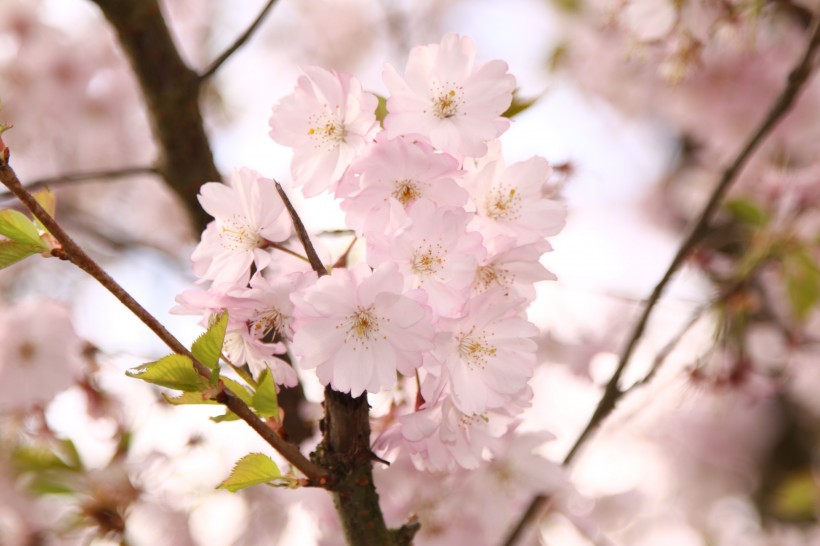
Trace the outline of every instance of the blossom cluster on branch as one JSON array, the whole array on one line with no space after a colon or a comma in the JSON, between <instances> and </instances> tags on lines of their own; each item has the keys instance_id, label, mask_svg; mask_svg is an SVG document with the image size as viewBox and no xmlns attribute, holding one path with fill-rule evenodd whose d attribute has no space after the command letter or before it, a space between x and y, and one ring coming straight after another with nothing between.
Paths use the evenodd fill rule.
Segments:
<instances>
[{"instance_id":1,"label":"blossom cluster on branch","mask_svg":"<svg viewBox=\"0 0 820 546\"><path fill-rule=\"evenodd\" d=\"M274 182L246 168L235 173L229 184L207 183L199 194L203 208L214 217L192 257L195 272L208 287L181 294L179 312L205 313L206 321L217 311L228 311L229 320L223 353L238 367L247 364L256 375L269 368L277 384L291 386L298 380L295 372L280 356L290 349L300 370L314 370L321 383L354 396L416 385L417 394L395 404L378 446L410 450L418 466L436 470L477 467L532 397L528 382L534 371L537 328L526 319L526 308L534 298L534 282L554 278L538 259L551 248L546 239L561 231L566 213L550 182L551 167L542 157L507 165L497 139L510 124L502 115L512 103L515 81L502 60L478 65L471 39L450 33L440 43L413 48L403 74L388 64L383 75L390 94L386 99L386 115L377 120L378 97L363 90L355 76L315 67L305 68L293 93L274 106L270 134L276 142L293 148L292 181L308 197L329 190L339 199L348 227L365 246L362 260L354 264L346 252L325 275L319 275L304 261L295 260L288 215Z\"/></svg>"}]
</instances>

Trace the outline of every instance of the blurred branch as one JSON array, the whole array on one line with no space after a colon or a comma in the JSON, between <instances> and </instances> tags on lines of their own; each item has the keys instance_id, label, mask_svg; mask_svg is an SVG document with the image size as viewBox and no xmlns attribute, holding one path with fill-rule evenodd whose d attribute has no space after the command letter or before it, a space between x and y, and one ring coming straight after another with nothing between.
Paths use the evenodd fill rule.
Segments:
<instances>
[{"instance_id":1,"label":"blurred branch","mask_svg":"<svg viewBox=\"0 0 820 546\"><path fill-rule=\"evenodd\" d=\"M116 169L68 173L36 180L26 185L25 188L29 191L35 191L45 187L50 187L67 183L74 183L103 178L114 179L124 178L146 174L159 174L159 169L155 166L141 166L137 167L128 167ZM14 198L13 192L7 191L0 193L0 199Z\"/></svg>"},{"instance_id":2,"label":"blurred branch","mask_svg":"<svg viewBox=\"0 0 820 546\"><path fill-rule=\"evenodd\" d=\"M671 353L683 338L700 319L709 307L705 306L699 308L694 311L685 325L679 330L677 334L673 337L658 351L648 372L640 379L622 391L622 395L625 395L633 390L650 382Z\"/></svg>"},{"instance_id":3,"label":"blurred branch","mask_svg":"<svg viewBox=\"0 0 820 546\"><path fill-rule=\"evenodd\" d=\"M0 180L29 210L42 224L61 246L51 250L52 256L68 261L87 273L101 284L162 340L172 351L190 358L197 372L208 380L211 375L211 370L198 361L184 345L178 340L152 315L143 307L88 255L75 242L22 185L13 169L8 164L7 154L0 162ZM229 390L222 388L213 399L226 406L248 424L270 445L307 476L313 485L327 486L329 479L328 471L305 457L294 444L288 443L255 414L245 403Z\"/></svg>"},{"instance_id":4,"label":"blurred branch","mask_svg":"<svg viewBox=\"0 0 820 546\"><path fill-rule=\"evenodd\" d=\"M147 104L150 121L159 146L158 172L169 186L181 197L191 216L198 231L202 230L211 219L198 204L196 197L203 182L221 180L221 175L215 165L209 141L204 129L199 102L200 76L183 62L170 34L157 0L90 0L98 5L116 32L138 80Z\"/></svg>"},{"instance_id":5,"label":"blurred branch","mask_svg":"<svg viewBox=\"0 0 820 546\"><path fill-rule=\"evenodd\" d=\"M587 424L565 457L563 464L569 465L590 436L615 408L617 402L625 392L619 386L620 379L639 341L642 337L651 314L669 283L688 256L708 230L709 224L724 196L752 154L791 108L811 75L820 41L820 15L816 15L812 22L806 47L799 60L790 73L785 87L773 104L759 126L725 170L706 204L681 245L665 273L648 298L643 312L635 325L622 353L615 371L605 387L604 392ZM544 496L535 496L504 542L506 546L514 546L522 533L535 519L548 499Z\"/></svg>"},{"instance_id":6,"label":"blurred branch","mask_svg":"<svg viewBox=\"0 0 820 546\"><path fill-rule=\"evenodd\" d=\"M277 0L269 0L257 17L242 35L239 36L234 43L230 46L199 75L199 81L202 83L212 77L227 60L240 48L245 44L261 24L264 18L275 4Z\"/></svg>"}]
</instances>

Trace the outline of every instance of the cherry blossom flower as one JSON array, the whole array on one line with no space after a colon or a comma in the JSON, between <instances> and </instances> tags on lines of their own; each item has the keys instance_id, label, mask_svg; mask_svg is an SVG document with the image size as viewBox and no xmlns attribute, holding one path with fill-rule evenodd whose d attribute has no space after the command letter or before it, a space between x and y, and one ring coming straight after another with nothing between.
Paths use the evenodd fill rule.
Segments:
<instances>
[{"instance_id":1,"label":"cherry blossom flower","mask_svg":"<svg viewBox=\"0 0 820 546\"><path fill-rule=\"evenodd\" d=\"M282 242L290 236L291 229L290 218L284 213L284 205L275 188L274 182L261 176L251 169L243 168L233 174L229 185L213 182L206 183L201 188L199 200L204 210L214 217L215 221L209 224L192 256L194 271L203 279L212 280L216 284L245 284L249 276L251 263L260 271L271 263L271 254L264 248L268 242Z\"/></svg>"},{"instance_id":2,"label":"cherry blossom flower","mask_svg":"<svg viewBox=\"0 0 820 546\"><path fill-rule=\"evenodd\" d=\"M249 287L230 291L236 302L233 317L247 324L250 336L256 339L292 340L293 333L291 325L292 321L293 304L289 297L293 292L301 290L314 283L317 278L314 271L303 273L294 273L268 278L258 273L251 279Z\"/></svg>"},{"instance_id":3,"label":"cherry blossom flower","mask_svg":"<svg viewBox=\"0 0 820 546\"><path fill-rule=\"evenodd\" d=\"M406 212L415 202L422 198L428 199L440 206L464 206L467 201L467 192L454 181L461 173L458 160L447 153L435 153L427 141L404 138L387 139L381 132L375 143L367 148L363 155L352 164L348 174L339 186L336 197L345 197L341 207L346 211L346 224L360 233L374 231L395 230L407 220Z\"/></svg>"},{"instance_id":4,"label":"cherry blossom flower","mask_svg":"<svg viewBox=\"0 0 820 546\"><path fill-rule=\"evenodd\" d=\"M247 364L254 376L258 378L265 369L269 369L275 382L290 387L295 386L298 382L295 370L286 362L274 355L279 354L286 354L286 348L283 343L268 343L247 335L247 330L235 329L227 332L223 343L223 352L230 361L237 365Z\"/></svg>"},{"instance_id":5,"label":"cherry blossom flower","mask_svg":"<svg viewBox=\"0 0 820 546\"><path fill-rule=\"evenodd\" d=\"M396 263L408 281L408 288L421 288L428 294L427 301L436 316L453 316L459 312L466 301L476 275L477 263L486 253L480 234L466 230L472 215L459 208L447 207L437 208L430 200L422 199L416 203L409 213L410 225L394 235L368 238L367 259L371 266L389 262Z\"/></svg>"},{"instance_id":6,"label":"cherry blossom flower","mask_svg":"<svg viewBox=\"0 0 820 546\"><path fill-rule=\"evenodd\" d=\"M486 142L496 138L508 128L510 122L501 116L511 104L515 78L507 73L508 65L497 59L474 68L475 46L470 38L448 33L439 44L417 47L411 50L403 78L391 65L386 65L382 76L391 94L387 102L388 114L383 123L388 137L413 134L423 135L438 149L454 154L479 157L487 152Z\"/></svg>"},{"instance_id":7,"label":"cherry blossom flower","mask_svg":"<svg viewBox=\"0 0 820 546\"><path fill-rule=\"evenodd\" d=\"M440 319L438 323L439 328L452 334L440 356L449 376L455 405L466 414L478 414L488 409L502 407L508 404L510 399L525 388L533 373L536 361L535 354L537 346L533 338L538 335L538 328L520 316L523 300L505 297L502 288L492 288L473 298L466 305L463 317L456 319Z\"/></svg>"},{"instance_id":8,"label":"cherry blossom flower","mask_svg":"<svg viewBox=\"0 0 820 546\"><path fill-rule=\"evenodd\" d=\"M386 264L373 271L364 263L349 269L334 269L331 274L320 278L314 285L293 295L294 307L294 338L292 347L300 365L307 369L316 368L320 382L342 392L349 392L355 397L366 391L372 392L396 386L396 371L411 375L422 363L422 351L428 350L432 345L433 329L424 306L401 292L405 282L394 264Z\"/></svg>"},{"instance_id":9,"label":"cherry blossom flower","mask_svg":"<svg viewBox=\"0 0 820 546\"><path fill-rule=\"evenodd\" d=\"M470 193L476 216L472 227L482 233L488 244L509 245L509 241L494 241L498 238L509 238L517 245L528 244L558 233L566 222L566 208L564 203L546 197L547 181L553 170L544 158L536 157L507 166L500 155L497 159L479 163L476 170L471 169L465 177L464 184Z\"/></svg>"},{"instance_id":10,"label":"cherry blossom flower","mask_svg":"<svg viewBox=\"0 0 820 546\"><path fill-rule=\"evenodd\" d=\"M507 429L507 418L491 418L488 413L476 414L464 413L457 408L450 397L445 396L437 403L399 418L400 427L394 430L394 434L400 430L400 437L386 438L386 442L397 442L407 448L417 467L435 471L452 470L459 467L469 469L477 469L484 460L485 451L494 447L498 439Z\"/></svg>"},{"instance_id":11,"label":"cherry blossom flower","mask_svg":"<svg viewBox=\"0 0 820 546\"><path fill-rule=\"evenodd\" d=\"M555 280L556 276L545 268L538 259L546 252L553 249L547 240L541 240L527 245L504 248L504 244L497 248L493 248L484 260L480 260L473 285L473 293L477 294L496 286L504 287L504 295L512 295L525 298L529 302L533 301L536 295L534 284L540 281ZM500 245L491 245L496 247Z\"/></svg>"},{"instance_id":12,"label":"cherry blossom flower","mask_svg":"<svg viewBox=\"0 0 820 546\"><path fill-rule=\"evenodd\" d=\"M71 322L68 310L57 302L47 300L20 304L4 311L0 318L0 410L26 410L49 401L58 393L73 385L81 375L83 367L82 351L84 343L77 335Z\"/></svg>"},{"instance_id":13,"label":"cherry blossom flower","mask_svg":"<svg viewBox=\"0 0 820 546\"><path fill-rule=\"evenodd\" d=\"M364 92L358 79L349 74L330 71L317 67L304 67L303 75L299 77L294 93L284 98L274 107L270 122L271 128L270 135L276 142L294 149L292 172L295 184L303 187L304 196L314 196L329 188L340 180L353 159L373 137L378 125L375 115L378 101L374 95Z\"/></svg>"}]
</instances>

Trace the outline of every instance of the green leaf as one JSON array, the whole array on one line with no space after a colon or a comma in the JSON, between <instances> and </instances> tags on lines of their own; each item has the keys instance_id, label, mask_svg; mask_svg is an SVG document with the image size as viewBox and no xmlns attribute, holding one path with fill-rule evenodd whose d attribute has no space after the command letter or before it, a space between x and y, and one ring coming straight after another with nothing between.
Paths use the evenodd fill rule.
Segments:
<instances>
[{"instance_id":1,"label":"green leaf","mask_svg":"<svg viewBox=\"0 0 820 546\"><path fill-rule=\"evenodd\" d=\"M173 405L207 404L217 404L217 402L203 397L202 392L195 392L184 392L178 396L171 396L166 393L162 393L163 398L169 403Z\"/></svg>"},{"instance_id":2,"label":"green leaf","mask_svg":"<svg viewBox=\"0 0 820 546\"><path fill-rule=\"evenodd\" d=\"M784 259L784 276L788 300L798 320L804 320L810 312L820 301L820 268L805 249L787 255Z\"/></svg>"},{"instance_id":3,"label":"green leaf","mask_svg":"<svg viewBox=\"0 0 820 546\"><path fill-rule=\"evenodd\" d=\"M83 465L82 460L74 442L70 439L66 438L58 441L59 450L58 448L59 455L66 463L70 469L83 470Z\"/></svg>"},{"instance_id":4,"label":"green leaf","mask_svg":"<svg viewBox=\"0 0 820 546\"><path fill-rule=\"evenodd\" d=\"M788 476L778 485L773 494L771 510L780 519L792 521L804 521L813 518L818 507L818 490L811 472L807 470L796 472Z\"/></svg>"},{"instance_id":5,"label":"green leaf","mask_svg":"<svg viewBox=\"0 0 820 546\"><path fill-rule=\"evenodd\" d=\"M18 211L8 209L0 211L0 234L13 241L24 243L43 249L47 248L41 240L37 229L34 223L25 215Z\"/></svg>"},{"instance_id":6,"label":"green leaf","mask_svg":"<svg viewBox=\"0 0 820 546\"><path fill-rule=\"evenodd\" d=\"M72 483L65 474L56 474L52 472L47 472L43 474L37 475L27 484L28 489L35 494L39 495L54 494L61 494L70 495L78 493L71 484Z\"/></svg>"},{"instance_id":7,"label":"green leaf","mask_svg":"<svg viewBox=\"0 0 820 546\"><path fill-rule=\"evenodd\" d=\"M756 227L764 227L769 223L770 217L765 210L752 200L743 198L738 198L727 201L724 205L726 209L733 218L738 221Z\"/></svg>"},{"instance_id":8,"label":"green leaf","mask_svg":"<svg viewBox=\"0 0 820 546\"><path fill-rule=\"evenodd\" d=\"M44 448L31 446L23 446L14 450L11 454L11 463L18 472L35 472L39 473L49 470L73 470L72 466L52 451Z\"/></svg>"},{"instance_id":9,"label":"green leaf","mask_svg":"<svg viewBox=\"0 0 820 546\"><path fill-rule=\"evenodd\" d=\"M40 253L43 249L27 243L22 243L14 241L6 240L0 242L0 270L31 256Z\"/></svg>"},{"instance_id":10,"label":"green leaf","mask_svg":"<svg viewBox=\"0 0 820 546\"><path fill-rule=\"evenodd\" d=\"M583 0L552 0L555 7L562 11L569 13L579 13L584 5Z\"/></svg>"},{"instance_id":11,"label":"green leaf","mask_svg":"<svg viewBox=\"0 0 820 546\"><path fill-rule=\"evenodd\" d=\"M48 188L44 188L44 189L37 191L32 194L35 199L46 211L50 216L54 217L56 209L56 195Z\"/></svg>"},{"instance_id":12,"label":"green leaf","mask_svg":"<svg viewBox=\"0 0 820 546\"><path fill-rule=\"evenodd\" d=\"M501 115L504 117L511 118L521 113L529 108L534 104L535 104L539 97L537 97L530 99L521 99L518 95L518 90L515 90L512 102L508 109Z\"/></svg>"},{"instance_id":13,"label":"green leaf","mask_svg":"<svg viewBox=\"0 0 820 546\"><path fill-rule=\"evenodd\" d=\"M219 378L218 370L221 353L228 320L228 314L223 312L218 315L207 331L198 338L192 345L192 353L197 360L215 372L212 376L211 383L215 385Z\"/></svg>"},{"instance_id":14,"label":"green leaf","mask_svg":"<svg viewBox=\"0 0 820 546\"><path fill-rule=\"evenodd\" d=\"M379 122L381 126L388 113L386 106L386 98L378 94L376 94L378 101L377 107L375 113L376 118Z\"/></svg>"},{"instance_id":15,"label":"green leaf","mask_svg":"<svg viewBox=\"0 0 820 546\"><path fill-rule=\"evenodd\" d=\"M549 56L547 63L550 72L555 72L562 67L569 53L569 48L566 42L562 42L557 45Z\"/></svg>"},{"instance_id":16,"label":"green leaf","mask_svg":"<svg viewBox=\"0 0 820 546\"><path fill-rule=\"evenodd\" d=\"M32 193L35 199L52 218L55 216L56 208L56 195L48 188ZM44 233L49 232L41 222L35 218L34 223L40 231Z\"/></svg>"},{"instance_id":17,"label":"green leaf","mask_svg":"<svg viewBox=\"0 0 820 546\"><path fill-rule=\"evenodd\" d=\"M172 354L158 361L152 362L126 371L127 375L164 387L188 392L205 390L208 386L206 380L195 371L191 359L185 355Z\"/></svg>"},{"instance_id":18,"label":"green leaf","mask_svg":"<svg viewBox=\"0 0 820 546\"><path fill-rule=\"evenodd\" d=\"M265 455L260 453L251 453L239 460L234 467L229 477L218 486L218 489L225 489L232 492L255 485L269 482L277 479L282 476L275 462Z\"/></svg>"},{"instance_id":19,"label":"green leaf","mask_svg":"<svg viewBox=\"0 0 820 546\"><path fill-rule=\"evenodd\" d=\"M257 389L253 396L252 405L260 417L266 418L271 417L278 419L279 411L277 394L275 385L272 374L269 369L265 369L260 376Z\"/></svg>"},{"instance_id":20,"label":"green leaf","mask_svg":"<svg viewBox=\"0 0 820 546\"><path fill-rule=\"evenodd\" d=\"M247 406L252 406L253 395L247 388L238 382L226 377L222 377L223 384L234 394L244 402Z\"/></svg>"}]
</instances>

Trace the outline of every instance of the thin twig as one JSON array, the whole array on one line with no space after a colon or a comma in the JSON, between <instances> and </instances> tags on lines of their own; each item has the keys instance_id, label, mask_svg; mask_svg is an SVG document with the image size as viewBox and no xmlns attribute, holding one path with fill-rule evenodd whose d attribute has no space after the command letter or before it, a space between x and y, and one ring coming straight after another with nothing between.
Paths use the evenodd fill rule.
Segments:
<instances>
[{"instance_id":1,"label":"thin twig","mask_svg":"<svg viewBox=\"0 0 820 546\"><path fill-rule=\"evenodd\" d=\"M110 292L147 326L175 353L184 355L191 359L197 372L207 379L211 377L211 371L196 359L186 347L178 340L152 315L143 307L89 256L75 242L22 185L13 169L9 166L6 158L0 161L0 180L31 212L60 244L60 248L52 250L53 256L69 261L90 275ZM330 476L326 470L308 459L300 452L298 447L286 441L260 419L245 403L229 390L223 388L216 396L215 400L225 405L255 430L258 434L291 463L305 474L314 485L327 485Z\"/></svg>"},{"instance_id":2,"label":"thin twig","mask_svg":"<svg viewBox=\"0 0 820 546\"><path fill-rule=\"evenodd\" d=\"M293 225L298 237L304 248L309 262L314 270L320 277L329 274L319 258L310 240L309 235L301 219L280 184L275 181L276 188L285 205L292 220Z\"/></svg>"},{"instance_id":3,"label":"thin twig","mask_svg":"<svg viewBox=\"0 0 820 546\"><path fill-rule=\"evenodd\" d=\"M159 175L159 168L155 166L135 166L122 168L105 170L67 173L51 177L44 178L33 181L25 186L26 190L32 192L46 187L50 187L67 183L75 183L104 178L115 179L137 176L145 174L150 174ZM13 192L7 191L0 193L0 199L6 199L14 197Z\"/></svg>"},{"instance_id":4,"label":"thin twig","mask_svg":"<svg viewBox=\"0 0 820 546\"><path fill-rule=\"evenodd\" d=\"M654 377L671 353L677 346L683 338L700 319L708 308L707 306L703 306L696 309L692 314L687 322L657 353L650 368L644 376L622 391L622 396L641 386L648 384Z\"/></svg>"},{"instance_id":5,"label":"thin twig","mask_svg":"<svg viewBox=\"0 0 820 546\"><path fill-rule=\"evenodd\" d=\"M282 245L282 244L269 241L266 241L264 248L272 248L278 250L282 252L290 255L298 259L309 263L308 258Z\"/></svg>"},{"instance_id":6,"label":"thin twig","mask_svg":"<svg viewBox=\"0 0 820 546\"><path fill-rule=\"evenodd\" d=\"M256 18L243 34L238 37L234 43L230 46L199 75L199 79L200 83L205 81L214 75L218 70L238 49L244 45L260 25L264 18L271 9L277 0L269 0Z\"/></svg>"},{"instance_id":7,"label":"thin twig","mask_svg":"<svg viewBox=\"0 0 820 546\"><path fill-rule=\"evenodd\" d=\"M710 222L725 194L751 155L790 109L812 72L815 53L820 45L820 14L812 22L805 51L789 75L784 89L777 98L759 127L752 135L729 166L724 170L720 179L708 201L679 248L667 270L648 298L646 305L627 342L615 371L605 387L602 397L584 429L564 459L563 465L570 464L588 438L614 409L617 402L624 393L619 386L619 381L639 341L642 337L651 314L674 275L706 232ZM536 496L531 502L504 542L505 546L512 546L540 512L548 497Z\"/></svg>"}]
</instances>

